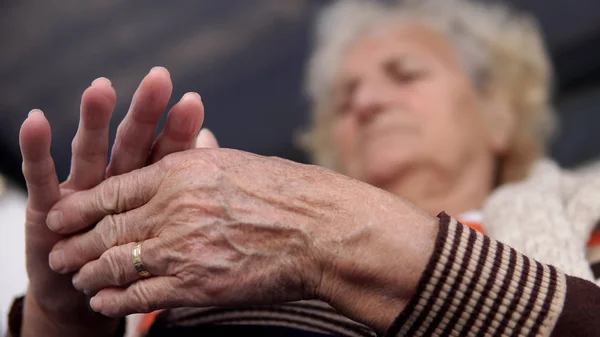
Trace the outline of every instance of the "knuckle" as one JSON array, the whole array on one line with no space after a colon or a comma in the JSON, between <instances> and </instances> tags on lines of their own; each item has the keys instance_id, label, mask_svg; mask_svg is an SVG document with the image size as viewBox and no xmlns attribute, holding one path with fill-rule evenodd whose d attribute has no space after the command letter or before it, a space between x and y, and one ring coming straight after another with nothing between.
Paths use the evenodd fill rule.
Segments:
<instances>
[{"instance_id":1,"label":"knuckle","mask_svg":"<svg viewBox=\"0 0 600 337\"><path fill-rule=\"evenodd\" d=\"M77 237L75 237L70 240L67 243L64 248L66 250L72 250L66 254L65 253L65 257L67 255L72 256L74 260L81 261L79 260L85 259L86 251L80 240L79 241Z\"/></svg>"},{"instance_id":2,"label":"knuckle","mask_svg":"<svg viewBox=\"0 0 600 337\"><path fill-rule=\"evenodd\" d=\"M127 282L127 278L125 274L124 270L119 263L118 258L116 254L116 250L112 249L107 251L101 256L101 260L106 267L108 271L108 275L107 275L110 279L111 283L118 285L122 285Z\"/></svg>"},{"instance_id":3,"label":"knuckle","mask_svg":"<svg viewBox=\"0 0 600 337\"><path fill-rule=\"evenodd\" d=\"M71 148L73 153L77 153L79 150L79 131L75 136L71 142Z\"/></svg>"},{"instance_id":4,"label":"knuckle","mask_svg":"<svg viewBox=\"0 0 600 337\"><path fill-rule=\"evenodd\" d=\"M147 288L143 283L136 283L137 286L132 287L132 294L137 311L138 310L141 312L150 312L154 310L155 306L151 305L149 298L150 293Z\"/></svg>"},{"instance_id":5,"label":"knuckle","mask_svg":"<svg viewBox=\"0 0 600 337\"><path fill-rule=\"evenodd\" d=\"M121 231L121 223L119 215L107 215L101 222L99 225L99 229L101 233L101 240L106 250L107 249L118 245Z\"/></svg>"},{"instance_id":6,"label":"knuckle","mask_svg":"<svg viewBox=\"0 0 600 337\"><path fill-rule=\"evenodd\" d=\"M119 211L120 196L119 195L119 185L120 183L118 177L111 177L104 182L101 186L100 193L96 196L100 199L96 200L98 205L106 211L110 211L115 212Z\"/></svg>"},{"instance_id":7,"label":"knuckle","mask_svg":"<svg viewBox=\"0 0 600 337\"><path fill-rule=\"evenodd\" d=\"M176 161L179 155L179 153L175 152L177 153L171 153L165 156L159 161L157 163L160 169L163 170L167 171L172 167L175 165L175 161Z\"/></svg>"},{"instance_id":8,"label":"knuckle","mask_svg":"<svg viewBox=\"0 0 600 337\"><path fill-rule=\"evenodd\" d=\"M50 159L46 159L40 162L32 163L28 163L24 161L22 165L22 171L27 183L28 187L44 187L57 181L55 167L53 161Z\"/></svg>"},{"instance_id":9,"label":"knuckle","mask_svg":"<svg viewBox=\"0 0 600 337\"><path fill-rule=\"evenodd\" d=\"M97 163L105 158L106 154L107 146L101 145L80 139L77 134L71 144L73 156L82 161L89 164L93 164Z\"/></svg>"}]
</instances>

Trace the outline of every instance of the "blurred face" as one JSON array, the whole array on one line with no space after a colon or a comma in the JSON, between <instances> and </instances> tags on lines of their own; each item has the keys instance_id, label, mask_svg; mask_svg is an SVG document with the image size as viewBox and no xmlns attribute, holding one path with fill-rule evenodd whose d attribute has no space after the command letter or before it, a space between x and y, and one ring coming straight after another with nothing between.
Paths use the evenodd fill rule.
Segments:
<instances>
[{"instance_id":1,"label":"blurred face","mask_svg":"<svg viewBox=\"0 0 600 337\"><path fill-rule=\"evenodd\" d=\"M349 49L342 64L334 95L334 110L333 135L338 155L338 165L344 173L382 188L416 170L451 178L460 172L462 166L469 162L491 158L490 148L474 88L464 72L456 52L443 35L428 27L415 24L408 24L391 29L387 27L373 32L361 39Z\"/></svg>"}]
</instances>

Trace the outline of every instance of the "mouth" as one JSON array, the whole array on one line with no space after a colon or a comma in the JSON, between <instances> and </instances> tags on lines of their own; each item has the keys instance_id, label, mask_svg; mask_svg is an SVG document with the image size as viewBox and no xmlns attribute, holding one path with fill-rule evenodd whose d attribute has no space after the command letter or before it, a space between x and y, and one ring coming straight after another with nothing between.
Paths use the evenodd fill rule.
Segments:
<instances>
[{"instance_id":1,"label":"mouth","mask_svg":"<svg viewBox=\"0 0 600 337\"><path fill-rule=\"evenodd\" d=\"M408 135L416 133L416 129L413 125L394 123L389 123L385 124L381 124L380 126L376 126L367 128L363 134L362 141L367 142L375 140L393 135L397 136L402 135Z\"/></svg>"}]
</instances>

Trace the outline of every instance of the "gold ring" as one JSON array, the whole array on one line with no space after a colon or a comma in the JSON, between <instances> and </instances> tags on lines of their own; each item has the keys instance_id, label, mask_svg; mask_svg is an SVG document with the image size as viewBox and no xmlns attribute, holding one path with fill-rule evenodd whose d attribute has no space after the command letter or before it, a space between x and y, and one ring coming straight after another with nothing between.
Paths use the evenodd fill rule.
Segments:
<instances>
[{"instance_id":1,"label":"gold ring","mask_svg":"<svg viewBox=\"0 0 600 337\"><path fill-rule=\"evenodd\" d=\"M138 242L133 245L132 250L132 261L135 268L139 275L145 278L151 276L151 274L146 270L142 261L141 254L141 242Z\"/></svg>"}]
</instances>

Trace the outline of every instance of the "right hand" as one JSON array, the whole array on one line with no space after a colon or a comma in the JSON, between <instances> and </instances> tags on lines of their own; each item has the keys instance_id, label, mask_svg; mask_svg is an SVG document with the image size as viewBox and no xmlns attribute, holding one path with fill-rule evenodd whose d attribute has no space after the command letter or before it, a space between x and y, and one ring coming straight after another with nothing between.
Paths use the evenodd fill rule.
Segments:
<instances>
[{"instance_id":1,"label":"right hand","mask_svg":"<svg viewBox=\"0 0 600 337\"><path fill-rule=\"evenodd\" d=\"M51 270L48 263L48 255L54 245L65 237L52 233L46 226L47 211L61 198L75 191L92 188L109 176L123 174L157 161L171 153L187 150L199 146L213 146L216 142L210 133L201 133L204 144L196 144L196 136L202 125L204 116L204 108L199 95L193 93L187 94L170 110L164 129L154 143L154 138L159 119L168 104L172 90L172 85L168 71L163 68L154 68L142 81L134 96L128 113L119 126L112 152L110 164L106 167L108 155L109 122L116 103L116 94L109 81L103 78L96 80L82 95L79 127L72 143L71 171L67 180L59 185L50 151L51 133L49 124L41 111L33 110L21 126L20 145L23 158L23 172L27 183L28 195L26 222L26 248L27 270L30 282L26 297L22 335L59 335L76 331L88 336L105 334L116 327L114 322L89 310L87 297L73 288L70 275L60 275Z\"/></svg>"}]
</instances>

